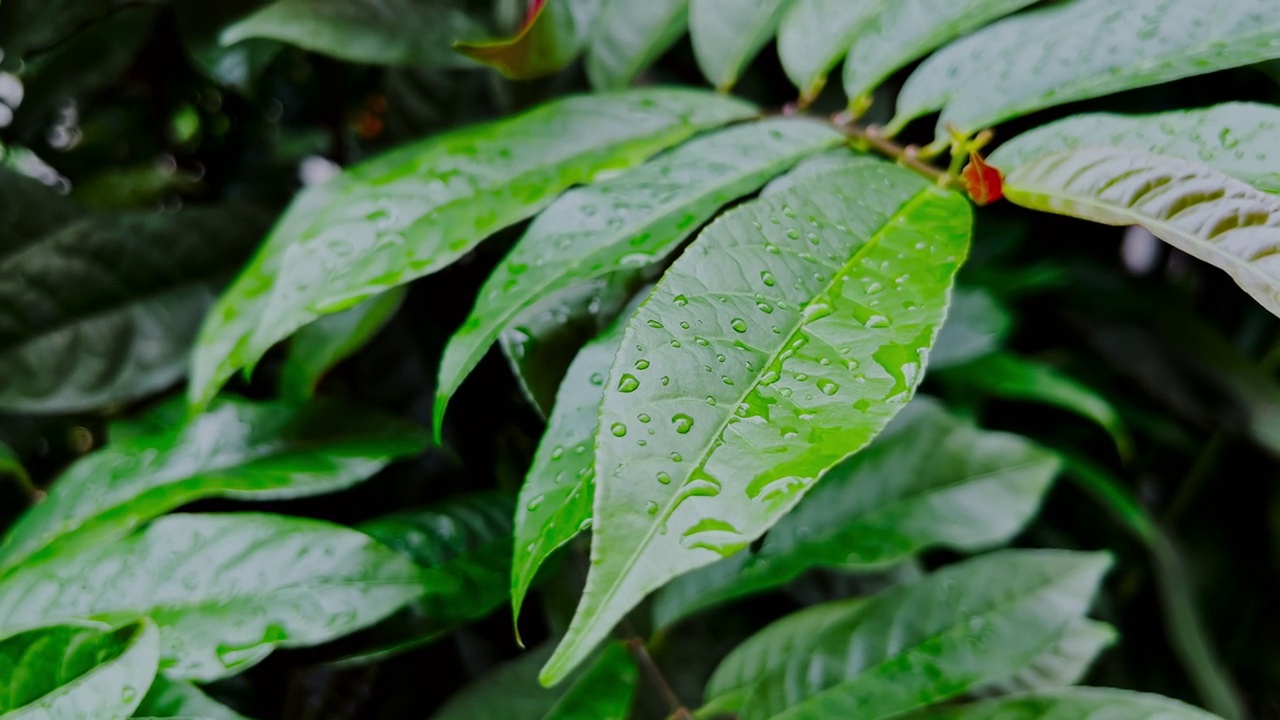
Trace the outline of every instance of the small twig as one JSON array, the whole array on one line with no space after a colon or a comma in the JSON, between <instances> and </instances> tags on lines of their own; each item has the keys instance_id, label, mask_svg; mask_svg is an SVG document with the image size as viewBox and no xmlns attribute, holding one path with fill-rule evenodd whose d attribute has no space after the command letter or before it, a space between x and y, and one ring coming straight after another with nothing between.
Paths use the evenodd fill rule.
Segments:
<instances>
[{"instance_id":1,"label":"small twig","mask_svg":"<svg viewBox=\"0 0 1280 720\"><path fill-rule=\"evenodd\" d=\"M645 641L637 635L632 635L625 640L626 646L642 669L671 709L673 720L693 720L693 716L677 695L648 652Z\"/></svg>"},{"instance_id":2,"label":"small twig","mask_svg":"<svg viewBox=\"0 0 1280 720\"><path fill-rule=\"evenodd\" d=\"M920 149L913 145L903 146L883 135L880 129L874 126L864 127L854 122L843 112L832 118L832 122L848 137L865 145L881 155L893 159L903 165L942 184L948 184L951 178L946 172L923 161L919 157Z\"/></svg>"}]
</instances>

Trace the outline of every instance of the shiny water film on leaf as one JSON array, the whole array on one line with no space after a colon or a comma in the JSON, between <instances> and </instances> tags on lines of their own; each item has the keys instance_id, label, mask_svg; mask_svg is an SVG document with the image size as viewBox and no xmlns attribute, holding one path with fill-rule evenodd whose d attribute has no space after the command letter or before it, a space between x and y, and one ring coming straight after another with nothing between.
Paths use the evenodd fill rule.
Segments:
<instances>
[{"instance_id":1,"label":"shiny water film on leaf","mask_svg":"<svg viewBox=\"0 0 1280 720\"><path fill-rule=\"evenodd\" d=\"M805 120L780 118L740 125L697 138L615 178L568 192L538 216L513 250L486 281L467 320L450 341L441 364L435 425L438 429L447 400L501 332L519 314L543 298L571 286L623 272L636 272L661 262L726 203L754 190L807 155L841 143L842 135L825 125Z\"/></svg>"},{"instance_id":2,"label":"shiny water film on leaf","mask_svg":"<svg viewBox=\"0 0 1280 720\"><path fill-rule=\"evenodd\" d=\"M848 609L847 615L826 620L820 634L808 634L782 655L751 638L730 655L709 681L707 696L713 703L732 704L741 720L816 720L838 716L879 720L940 702L1017 673L1055 644L1086 613L1111 560L1106 554L1053 551L1001 551L947 567L918 582L893 588L865 601L840 601L834 605ZM775 640L781 630L765 631L759 637ZM788 617L776 623L786 628Z\"/></svg>"},{"instance_id":3,"label":"shiny water film on leaf","mask_svg":"<svg viewBox=\"0 0 1280 720\"><path fill-rule=\"evenodd\" d=\"M252 366L272 345L318 317L344 310L369 297L442 269L494 232L537 213L566 188L636 164L703 129L750 117L756 110L743 102L692 89L653 88L555 100L513 117L430 137L362 162L327 183L309 188L296 198L249 267L217 303L203 325L193 360L189 400L197 407L204 405L236 370Z\"/></svg>"},{"instance_id":4,"label":"shiny water film on leaf","mask_svg":"<svg viewBox=\"0 0 1280 720\"><path fill-rule=\"evenodd\" d=\"M758 551L745 551L678 578L660 590L653 609L659 626L720 602L780 586L816 567L866 572L897 563L933 545L968 552L989 548L1016 535L1033 517L1059 468L1057 457L1016 435L982 430L949 414L931 399L917 397L868 448L830 470L806 497L770 530Z\"/></svg>"},{"instance_id":5,"label":"shiny water film on leaf","mask_svg":"<svg viewBox=\"0 0 1280 720\"><path fill-rule=\"evenodd\" d=\"M1014 170L1006 178L1006 194L1012 202L1028 207L1113 225L1141 225L1176 248L1227 272L1243 289L1272 314L1280 314L1280 196L1265 193L1203 165L1178 158L1107 148L1083 148L1044 157Z\"/></svg>"},{"instance_id":6,"label":"shiny water film on leaf","mask_svg":"<svg viewBox=\"0 0 1280 720\"><path fill-rule=\"evenodd\" d=\"M0 641L0 716L6 720L126 720L138 706L156 674L159 661L159 634L153 622L143 620L115 629L96 623L57 625L31 630Z\"/></svg>"},{"instance_id":7,"label":"shiny water film on leaf","mask_svg":"<svg viewBox=\"0 0 1280 720\"><path fill-rule=\"evenodd\" d=\"M1270 0L1131 0L1122 4L1107 0L1075 0L1003 20L950 45L927 60L912 74L901 93L892 130L900 129L907 121L941 109L938 138L945 138L948 123L968 133L1045 108L1280 57L1280 5Z\"/></svg>"},{"instance_id":8,"label":"shiny water film on leaf","mask_svg":"<svg viewBox=\"0 0 1280 720\"><path fill-rule=\"evenodd\" d=\"M376 622L422 594L430 573L358 531L319 521L248 513L216 515L179 514L160 518L130 537L61 554L19 567L0 582L0 638L46 625L86 618L115 623L148 616L161 628L161 668L169 678L208 681L232 675L262 660L276 647L308 646L331 640ZM441 576L436 587L448 587L449 579Z\"/></svg>"},{"instance_id":9,"label":"shiny water film on leaf","mask_svg":"<svg viewBox=\"0 0 1280 720\"><path fill-rule=\"evenodd\" d=\"M1280 135L1280 107L1250 103L1226 103L1197 110L1180 110L1149 115L1125 115L1104 113L1077 115L1026 132L999 146L988 159L989 163L1007 173L1048 155L1086 147L1110 147L1182 158L1202 164L1268 192L1280 193L1280 151L1276 149L1275 138Z\"/></svg>"},{"instance_id":10,"label":"shiny water film on leaf","mask_svg":"<svg viewBox=\"0 0 1280 720\"><path fill-rule=\"evenodd\" d=\"M935 187L909 171L882 163L814 177L785 191L734 208L709 225L674 264L632 318L606 384L596 444L596 494L593 517L592 566L582 600L568 634L544 672L543 681L554 682L585 655L632 606L668 580L744 548L788 511L824 472L869 442L912 396L947 308L953 276L968 252L970 208L959 195Z\"/></svg>"},{"instance_id":11,"label":"shiny water film on leaf","mask_svg":"<svg viewBox=\"0 0 1280 720\"><path fill-rule=\"evenodd\" d=\"M21 517L0 542L0 576L21 564L52 554L65 554L127 534L140 523L200 498L223 497L244 500L275 500L304 497L344 489L370 477L395 459L422 452L426 445L425 433L411 422L334 401L320 401L308 404L258 403L227 397L191 421L123 437L72 464L50 487L48 497Z\"/></svg>"}]
</instances>

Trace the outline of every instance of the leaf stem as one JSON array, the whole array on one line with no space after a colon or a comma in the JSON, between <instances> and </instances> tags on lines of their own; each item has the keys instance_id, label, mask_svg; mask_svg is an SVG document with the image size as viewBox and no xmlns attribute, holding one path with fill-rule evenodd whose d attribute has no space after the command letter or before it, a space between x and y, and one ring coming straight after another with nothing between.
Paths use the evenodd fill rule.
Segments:
<instances>
[{"instance_id":1,"label":"leaf stem","mask_svg":"<svg viewBox=\"0 0 1280 720\"><path fill-rule=\"evenodd\" d=\"M920 147L913 145L902 145L892 140L877 126L862 126L853 121L851 115L842 112L832 116L831 122L849 138L888 158L895 160L900 164L925 176L944 186L949 184L955 178L946 172L920 159Z\"/></svg>"},{"instance_id":2,"label":"leaf stem","mask_svg":"<svg viewBox=\"0 0 1280 720\"><path fill-rule=\"evenodd\" d=\"M635 659L638 665L649 678L650 682L655 686L665 702L671 707L672 712L671 716L672 720L693 720L693 716L677 695L648 652L644 639L636 635L632 635L625 640L626 646Z\"/></svg>"}]
</instances>

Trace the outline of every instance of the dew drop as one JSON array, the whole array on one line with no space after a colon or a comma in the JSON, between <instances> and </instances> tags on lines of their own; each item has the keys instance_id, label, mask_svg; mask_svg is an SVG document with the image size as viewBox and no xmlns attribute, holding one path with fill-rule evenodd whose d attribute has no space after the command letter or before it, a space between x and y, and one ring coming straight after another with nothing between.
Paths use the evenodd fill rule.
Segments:
<instances>
[{"instance_id":1,"label":"dew drop","mask_svg":"<svg viewBox=\"0 0 1280 720\"><path fill-rule=\"evenodd\" d=\"M731 328L738 333L745 333L747 329L747 324L742 318L733 318L730 323Z\"/></svg>"},{"instance_id":2,"label":"dew drop","mask_svg":"<svg viewBox=\"0 0 1280 720\"><path fill-rule=\"evenodd\" d=\"M637 416L637 419L642 423L649 423L651 420L651 416L645 413L642 413Z\"/></svg>"},{"instance_id":3,"label":"dew drop","mask_svg":"<svg viewBox=\"0 0 1280 720\"><path fill-rule=\"evenodd\" d=\"M673 299L673 303L678 306L682 307L687 305L689 301L685 295L681 294L674 297Z\"/></svg>"},{"instance_id":4,"label":"dew drop","mask_svg":"<svg viewBox=\"0 0 1280 720\"><path fill-rule=\"evenodd\" d=\"M621 423L614 423L611 427L611 433L616 437L622 437L626 435L627 429L625 425Z\"/></svg>"},{"instance_id":5,"label":"dew drop","mask_svg":"<svg viewBox=\"0 0 1280 720\"><path fill-rule=\"evenodd\" d=\"M648 515L656 515L659 510L659 506L657 502L653 501L648 501L645 506L645 510Z\"/></svg>"},{"instance_id":6,"label":"dew drop","mask_svg":"<svg viewBox=\"0 0 1280 720\"><path fill-rule=\"evenodd\" d=\"M677 452L672 452L670 455L670 459L674 462L679 463L683 461L683 458L681 454Z\"/></svg>"},{"instance_id":7,"label":"dew drop","mask_svg":"<svg viewBox=\"0 0 1280 720\"><path fill-rule=\"evenodd\" d=\"M539 494L528 501L526 505L527 510L531 512L536 510L545 501L545 495Z\"/></svg>"},{"instance_id":8,"label":"dew drop","mask_svg":"<svg viewBox=\"0 0 1280 720\"><path fill-rule=\"evenodd\" d=\"M605 379L603 374L596 372L598 373L592 373L589 379L592 384L598 386L603 385Z\"/></svg>"},{"instance_id":9,"label":"dew drop","mask_svg":"<svg viewBox=\"0 0 1280 720\"><path fill-rule=\"evenodd\" d=\"M650 362L646 359L641 358L635 361L634 366L637 370L645 370L650 366Z\"/></svg>"},{"instance_id":10,"label":"dew drop","mask_svg":"<svg viewBox=\"0 0 1280 720\"><path fill-rule=\"evenodd\" d=\"M668 473L664 472L658 472L656 477L659 482L664 485L669 485L671 482L671 477Z\"/></svg>"},{"instance_id":11,"label":"dew drop","mask_svg":"<svg viewBox=\"0 0 1280 720\"><path fill-rule=\"evenodd\" d=\"M647 325L651 328L656 329L661 329L664 327L662 323L655 319L651 319L647 321Z\"/></svg>"},{"instance_id":12,"label":"dew drop","mask_svg":"<svg viewBox=\"0 0 1280 720\"><path fill-rule=\"evenodd\" d=\"M562 456L563 458L564 450L563 446L558 445L553 448L550 456L552 460L559 460Z\"/></svg>"},{"instance_id":13,"label":"dew drop","mask_svg":"<svg viewBox=\"0 0 1280 720\"><path fill-rule=\"evenodd\" d=\"M686 434L690 432L694 424L693 418L686 414L681 413L673 416L671 420L677 433L682 434Z\"/></svg>"},{"instance_id":14,"label":"dew drop","mask_svg":"<svg viewBox=\"0 0 1280 720\"><path fill-rule=\"evenodd\" d=\"M772 287L776 285L776 280L773 274L767 271L762 271L760 275L763 283L768 287Z\"/></svg>"},{"instance_id":15,"label":"dew drop","mask_svg":"<svg viewBox=\"0 0 1280 720\"><path fill-rule=\"evenodd\" d=\"M618 385L618 389L620 392L627 393L634 392L640 385L639 380L630 374L624 374L620 379Z\"/></svg>"},{"instance_id":16,"label":"dew drop","mask_svg":"<svg viewBox=\"0 0 1280 720\"><path fill-rule=\"evenodd\" d=\"M834 396L839 390L839 385L836 383L828 379L819 379L817 382L817 386L822 393L828 396Z\"/></svg>"}]
</instances>

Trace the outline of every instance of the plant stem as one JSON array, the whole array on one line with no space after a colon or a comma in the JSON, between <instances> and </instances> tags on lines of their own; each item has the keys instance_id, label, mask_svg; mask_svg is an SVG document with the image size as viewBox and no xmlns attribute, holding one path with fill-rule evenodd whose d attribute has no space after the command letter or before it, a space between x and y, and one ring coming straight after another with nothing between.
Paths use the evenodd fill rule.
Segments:
<instances>
[{"instance_id":1,"label":"plant stem","mask_svg":"<svg viewBox=\"0 0 1280 720\"><path fill-rule=\"evenodd\" d=\"M681 701L650 655L643 639L637 635L632 635L625 640L627 647L635 659L638 665L649 678L665 701L670 707L672 712L671 716L672 720L692 720L692 716L687 708Z\"/></svg>"},{"instance_id":2,"label":"plant stem","mask_svg":"<svg viewBox=\"0 0 1280 720\"><path fill-rule=\"evenodd\" d=\"M1220 428L1212 435L1199 454L1190 470L1180 486L1177 493L1164 514L1162 522L1165 527L1175 528L1184 513L1205 483L1211 476L1226 441L1226 432Z\"/></svg>"},{"instance_id":3,"label":"plant stem","mask_svg":"<svg viewBox=\"0 0 1280 720\"><path fill-rule=\"evenodd\" d=\"M874 126L863 127L854 122L843 113L839 113L831 118L832 123L849 138L865 145L879 154L892 159L904 166L944 185L949 184L952 178L948 173L920 159L920 149L913 145L902 146L885 136L879 128Z\"/></svg>"}]
</instances>

